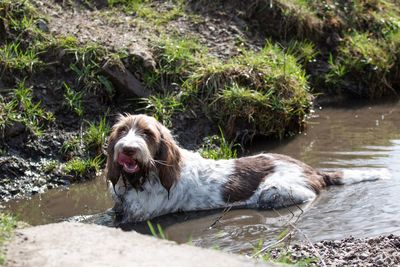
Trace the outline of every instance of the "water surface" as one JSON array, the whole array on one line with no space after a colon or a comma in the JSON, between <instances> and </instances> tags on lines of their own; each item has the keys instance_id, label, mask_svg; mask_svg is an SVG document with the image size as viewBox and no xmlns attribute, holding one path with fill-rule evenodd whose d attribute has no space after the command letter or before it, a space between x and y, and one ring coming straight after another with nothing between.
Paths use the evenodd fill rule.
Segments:
<instances>
[{"instance_id":1,"label":"water surface","mask_svg":"<svg viewBox=\"0 0 400 267\"><path fill-rule=\"evenodd\" d=\"M196 245L207 247L215 247L234 252L248 252L261 241L271 242L277 238L281 232L288 228L288 222L294 223L301 232L296 238L304 238L305 234L310 240L335 239L350 235L361 237L376 236L381 234L400 233L400 103L391 103L370 106L320 109L310 118L308 128L304 133L283 142L256 142L249 153L267 152L282 153L299 159L314 167L325 170L333 170L347 168L388 168L394 177L390 180L363 183L352 185L328 188L313 202L301 207L294 207L280 211L240 210L187 213L164 216L153 221L161 224L168 237L178 242L190 242ZM33 224L42 224L68 219L112 225L112 214L103 212L113 206L106 192L105 182L100 179L88 183L73 185L67 190L52 190L44 194L35 196L30 200L22 200L5 203L6 208L19 216L19 218ZM140 224L125 227L126 230L135 229L141 232L148 232L147 225Z\"/></svg>"}]
</instances>

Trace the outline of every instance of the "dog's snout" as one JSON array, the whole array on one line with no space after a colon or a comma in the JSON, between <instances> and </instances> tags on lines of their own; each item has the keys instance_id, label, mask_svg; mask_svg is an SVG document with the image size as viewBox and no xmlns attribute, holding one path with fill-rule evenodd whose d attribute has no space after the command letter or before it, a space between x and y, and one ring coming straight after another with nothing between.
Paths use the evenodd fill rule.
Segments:
<instances>
[{"instance_id":1,"label":"dog's snout","mask_svg":"<svg viewBox=\"0 0 400 267\"><path fill-rule=\"evenodd\" d=\"M122 148L122 152L125 154L130 155L135 155L137 153L138 149L138 148L131 146L125 146Z\"/></svg>"}]
</instances>

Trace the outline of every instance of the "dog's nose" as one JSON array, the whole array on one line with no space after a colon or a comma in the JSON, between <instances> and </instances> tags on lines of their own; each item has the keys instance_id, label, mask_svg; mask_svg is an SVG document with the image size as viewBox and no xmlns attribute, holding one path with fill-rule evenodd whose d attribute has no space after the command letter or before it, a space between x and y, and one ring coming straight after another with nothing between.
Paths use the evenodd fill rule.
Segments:
<instances>
[{"instance_id":1,"label":"dog's nose","mask_svg":"<svg viewBox=\"0 0 400 267\"><path fill-rule=\"evenodd\" d=\"M125 146L122 148L122 152L125 154L129 155L133 155L137 153L138 149L136 147L130 146Z\"/></svg>"}]
</instances>

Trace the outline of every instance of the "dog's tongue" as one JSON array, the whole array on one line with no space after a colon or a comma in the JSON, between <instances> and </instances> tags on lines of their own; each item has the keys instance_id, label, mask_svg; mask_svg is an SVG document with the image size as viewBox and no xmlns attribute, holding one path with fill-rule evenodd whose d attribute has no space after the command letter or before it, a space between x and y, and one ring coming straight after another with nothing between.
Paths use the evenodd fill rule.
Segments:
<instances>
[{"instance_id":1,"label":"dog's tongue","mask_svg":"<svg viewBox=\"0 0 400 267\"><path fill-rule=\"evenodd\" d=\"M132 159L128 156L122 153L121 152L118 156L118 164L120 164L127 173L134 173L139 171L139 167L136 161Z\"/></svg>"}]
</instances>

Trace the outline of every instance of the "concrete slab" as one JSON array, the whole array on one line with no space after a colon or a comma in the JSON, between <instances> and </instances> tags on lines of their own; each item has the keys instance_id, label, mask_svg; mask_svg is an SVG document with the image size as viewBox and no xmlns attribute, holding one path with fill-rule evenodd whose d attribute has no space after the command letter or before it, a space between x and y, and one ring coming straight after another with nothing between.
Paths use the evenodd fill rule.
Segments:
<instances>
[{"instance_id":1,"label":"concrete slab","mask_svg":"<svg viewBox=\"0 0 400 267\"><path fill-rule=\"evenodd\" d=\"M6 266L60 266L64 267L71 266L75 267L82 266L159 266L188 267L225 266L233 267L262 266L272 266L261 262L257 262L242 256L225 253L218 251L205 249L187 245L179 245L173 242L162 240L132 232L124 232L119 229L96 225L66 222L26 228L17 230L14 238L7 247L7 261Z\"/></svg>"}]
</instances>

